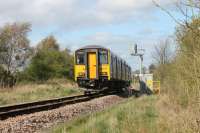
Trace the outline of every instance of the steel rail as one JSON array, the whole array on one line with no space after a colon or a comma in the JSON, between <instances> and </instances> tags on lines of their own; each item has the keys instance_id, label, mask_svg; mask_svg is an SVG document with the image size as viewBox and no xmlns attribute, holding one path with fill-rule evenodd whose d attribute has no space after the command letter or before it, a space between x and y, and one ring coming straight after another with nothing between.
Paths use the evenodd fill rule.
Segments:
<instances>
[{"instance_id":1,"label":"steel rail","mask_svg":"<svg viewBox=\"0 0 200 133\"><path fill-rule=\"evenodd\" d=\"M73 104L82 102L87 101L88 101L95 98L112 94L116 93L117 92L112 92L104 93L106 92L103 92L99 93L95 93L88 95L81 95L66 97L52 99L40 101L25 103L15 105L1 106L0 109L0 120L4 120L10 117L14 117L19 115L30 114L32 113L41 111L54 109L65 105Z\"/></svg>"}]
</instances>

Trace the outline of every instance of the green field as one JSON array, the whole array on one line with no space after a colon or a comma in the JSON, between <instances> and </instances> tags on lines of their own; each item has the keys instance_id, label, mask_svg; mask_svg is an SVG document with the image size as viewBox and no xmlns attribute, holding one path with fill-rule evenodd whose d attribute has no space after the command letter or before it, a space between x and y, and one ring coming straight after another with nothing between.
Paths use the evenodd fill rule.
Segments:
<instances>
[{"instance_id":1,"label":"green field","mask_svg":"<svg viewBox=\"0 0 200 133\"><path fill-rule=\"evenodd\" d=\"M198 126L190 119L196 116L192 112L188 112L188 110L183 110L180 112L176 112L178 107L168 105L168 98L165 96L154 96L146 97L138 98L138 99L132 98L128 99L127 102L115 106L102 112L95 113L91 115L87 116L83 116L77 119L70 122L59 125L50 130L54 133L64 133L68 132L73 133L164 133L179 132L183 133L198 132ZM190 116L185 114L190 113Z\"/></svg>"}]
</instances>

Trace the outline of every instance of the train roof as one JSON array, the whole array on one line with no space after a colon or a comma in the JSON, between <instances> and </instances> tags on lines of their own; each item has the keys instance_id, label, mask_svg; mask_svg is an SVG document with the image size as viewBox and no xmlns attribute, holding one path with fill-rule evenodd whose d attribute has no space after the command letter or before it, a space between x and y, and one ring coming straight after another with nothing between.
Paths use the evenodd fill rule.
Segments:
<instances>
[{"instance_id":1,"label":"train roof","mask_svg":"<svg viewBox=\"0 0 200 133\"><path fill-rule=\"evenodd\" d=\"M88 45L83 47L82 47L76 50L87 49L103 49L110 50L102 46L98 45Z\"/></svg>"}]
</instances>

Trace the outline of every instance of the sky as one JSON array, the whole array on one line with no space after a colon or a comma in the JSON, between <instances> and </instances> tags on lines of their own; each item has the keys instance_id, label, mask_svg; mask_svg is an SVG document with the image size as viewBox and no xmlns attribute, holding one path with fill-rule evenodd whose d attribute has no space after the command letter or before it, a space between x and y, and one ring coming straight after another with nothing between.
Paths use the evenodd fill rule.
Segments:
<instances>
[{"instance_id":1,"label":"sky","mask_svg":"<svg viewBox=\"0 0 200 133\"><path fill-rule=\"evenodd\" d=\"M0 0L0 27L7 23L18 22L28 22L32 24L32 30L28 36L31 41L31 46L36 46L39 41L49 35L54 35L60 44L61 48L68 48L73 51L85 45L100 45L108 48L116 54L125 59L134 71L139 68L139 58L130 56L132 46L137 43L139 48L145 49L144 56L144 66L147 66L154 62L152 55L155 45L158 45L160 41L174 35L176 24L168 15L155 6L151 0L78 0L8 0ZM178 0L155 0L155 1L178 17L179 17L174 7Z\"/></svg>"}]
</instances>

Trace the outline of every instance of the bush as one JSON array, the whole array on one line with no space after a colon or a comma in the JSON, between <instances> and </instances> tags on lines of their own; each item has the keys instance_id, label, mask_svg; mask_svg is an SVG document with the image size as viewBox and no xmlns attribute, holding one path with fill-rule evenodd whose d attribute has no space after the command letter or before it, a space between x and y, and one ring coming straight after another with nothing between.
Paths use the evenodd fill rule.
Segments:
<instances>
[{"instance_id":1,"label":"bush","mask_svg":"<svg viewBox=\"0 0 200 133\"><path fill-rule=\"evenodd\" d=\"M189 26L182 27L178 27L176 37L177 35L178 48L178 52L176 56L172 62L167 64L158 66L156 71L155 73L161 80L164 92L168 93L172 100L176 102L185 107L188 107L188 105L192 105L197 103L198 99L198 97L200 97L200 65L200 57L199 59L200 51L200 33L199 29L200 25L200 18L196 19L194 19L189 25Z\"/></svg>"},{"instance_id":2,"label":"bush","mask_svg":"<svg viewBox=\"0 0 200 133\"><path fill-rule=\"evenodd\" d=\"M72 79L73 75L70 73L73 72L73 57L70 53L70 50L68 49L64 49L66 50L62 51L59 49L59 45L57 42L57 41L53 35L52 37L52 35L45 38L38 44L36 48L36 52L32 59L31 59L30 63L26 69L22 72L18 73L18 81L22 82L27 81L39 82L43 82L49 79L54 78L65 78Z\"/></svg>"},{"instance_id":3,"label":"bush","mask_svg":"<svg viewBox=\"0 0 200 133\"><path fill-rule=\"evenodd\" d=\"M72 67L73 62L68 58L73 58L69 56L66 56L64 52L62 52L54 50L50 51L46 50L39 50L33 58L32 57L31 63L28 68L23 72L25 73L21 75L27 77L28 77L29 80L34 81L45 81L51 78L71 78L69 72L70 74L70 71L73 66Z\"/></svg>"}]
</instances>

